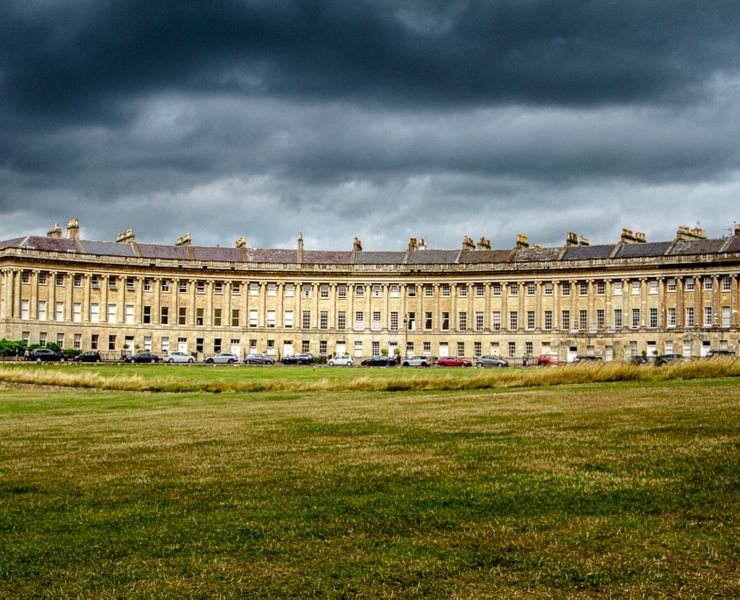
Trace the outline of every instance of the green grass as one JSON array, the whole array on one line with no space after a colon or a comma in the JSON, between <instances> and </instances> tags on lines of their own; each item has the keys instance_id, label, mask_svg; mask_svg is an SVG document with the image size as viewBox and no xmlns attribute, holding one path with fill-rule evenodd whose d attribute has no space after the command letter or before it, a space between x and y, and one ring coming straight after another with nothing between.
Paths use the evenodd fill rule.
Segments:
<instances>
[{"instance_id":1,"label":"green grass","mask_svg":"<svg viewBox=\"0 0 740 600\"><path fill-rule=\"evenodd\" d=\"M280 391L244 394L146 393L0 388L0 598L359 597L363 598L600 597L732 598L740 594L739 542L740 388L734 378L693 381L602 383L531 389L444 392ZM229 376L274 377L247 369L212 369ZM189 378L206 369L182 369L176 375ZM291 371L299 380L308 369ZM143 378L157 372L141 369Z\"/></svg>"}]
</instances>

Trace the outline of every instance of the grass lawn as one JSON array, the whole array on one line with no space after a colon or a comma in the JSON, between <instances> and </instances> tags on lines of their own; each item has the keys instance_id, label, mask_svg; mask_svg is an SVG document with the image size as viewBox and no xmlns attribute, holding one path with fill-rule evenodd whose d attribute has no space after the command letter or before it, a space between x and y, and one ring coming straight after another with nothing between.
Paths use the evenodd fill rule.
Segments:
<instances>
[{"instance_id":1,"label":"grass lawn","mask_svg":"<svg viewBox=\"0 0 740 600\"><path fill-rule=\"evenodd\" d=\"M740 415L740 386L736 377L686 381L638 381L514 389L391 392L334 390L209 393L163 393L0 387L0 598L360 597L364 598L601 597L732 598L740 596ZM278 369L168 368L175 376L275 377ZM294 369L290 378L347 377L351 370ZM140 367L143 378L168 367ZM391 377L378 369L367 377Z\"/></svg>"}]
</instances>

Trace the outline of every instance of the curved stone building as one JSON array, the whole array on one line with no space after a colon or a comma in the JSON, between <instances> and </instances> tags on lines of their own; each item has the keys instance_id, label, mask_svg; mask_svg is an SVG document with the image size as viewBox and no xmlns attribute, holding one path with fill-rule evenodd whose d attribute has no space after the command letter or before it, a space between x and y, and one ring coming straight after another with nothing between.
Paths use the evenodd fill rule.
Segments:
<instances>
[{"instance_id":1,"label":"curved stone building","mask_svg":"<svg viewBox=\"0 0 740 600\"><path fill-rule=\"evenodd\" d=\"M0 337L37 343L56 342L68 348L97 349L111 359L142 348L160 353L177 349L203 357L214 352L265 353L280 357L307 350L317 355L344 353L365 357L383 352L420 355L472 357L494 353L515 360L546 353L566 362L578 355L596 355L608 360L625 360L637 354L674 353L699 357L713 350L739 351L738 290L740 271L740 227L726 238L707 239L703 230L679 226L675 240L647 243L643 234L626 230L615 244L593 245L569 232L562 247L530 247L526 236L519 235L513 248L493 249L486 238L476 243L466 236L459 250L428 249L423 240L411 239L405 251L365 251L358 239L350 251L305 251L300 236L296 249L252 249L241 237L232 248L192 246L189 233L170 246L137 242L131 230L120 232L115 242L80 240L78 220L71 219L65 235L57 224L46 236L27 236L0 242Z\"/></svg>"}]
</instances>

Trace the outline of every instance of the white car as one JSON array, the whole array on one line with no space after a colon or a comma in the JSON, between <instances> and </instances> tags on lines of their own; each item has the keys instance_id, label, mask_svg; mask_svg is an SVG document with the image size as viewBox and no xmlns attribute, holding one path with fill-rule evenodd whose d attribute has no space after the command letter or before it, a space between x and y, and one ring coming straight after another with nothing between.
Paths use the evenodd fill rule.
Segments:
<instances>
[{"instance_id":1,"label":"white car","mask_svg":"<svg viewBox=\"0 0 740 600\"><path fill-rule=\"evenodd\" d=\"M187 363L191 364L195 362L194 358L188 354L184 352L175 351L169 353L163 358L163 362L168 363Z\"/></svg>"},{"instance_id":2,"label":"white car","mask_svg":"<svg viewBox=\"0 0 740 600\"><path fill-rule=\"evenodd\" d=\"M235 354L226 352L222 352L216 354L212 356L207 357L204 362L208 364L233 364L238 362L239 358Z\"/></svg>"},{"instance_id":3,"label":"white car","mask_svg":"<svg viewBox=\"0 0 740 600\"><path fill-rule=\"evenodd\" d=\"M432 365L433 361L430 357L424 356L418 357L410 357L403 360L401 364L405 367L428 367Z\"/></svg>"},{"instance_id":4,"label":"white car","mask_svg":"<svg viewBox=\"0 0 740 600\"><path fill-rule=\"evenodd\" d=\"M346 366L351 367L353 364L352 357L347 354L339 354L329 359L327 364L330 366Z\"/></svg>"}]
</instances>

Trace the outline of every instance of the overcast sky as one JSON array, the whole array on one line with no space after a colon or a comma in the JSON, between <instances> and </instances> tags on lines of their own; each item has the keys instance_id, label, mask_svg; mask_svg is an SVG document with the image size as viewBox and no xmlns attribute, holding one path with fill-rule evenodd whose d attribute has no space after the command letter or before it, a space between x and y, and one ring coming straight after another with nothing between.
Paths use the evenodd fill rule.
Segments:
<instances>
[{"instance_id":1,"label":"overcast sky","mask_svg":"<svg viewBox=\"0 0 740 600\"><path fill-rule=\"evenodd\" d=\"M432 248L458 248L464 235L489 237L496 248L512 248L517 231L544 245L562 245L568 230L586 235L594 244L615 242L623 226L647 233L648 241L672 240L678 224L703 226L711 237L725 237L740 216L740 1L480 1L244 0L197 2L155 0L4 0L0 20L0 239L45 232L55 223L79 217L84 239L111 240L120 229L133 228L139 242L170 243L189 230L195 245L231 245L242 234L255 247L291 247L302 230L306 249L351 249L353 237L360 237L366 250L402 250L410 236L425 238Z\"/></svg>"}]
</instances>

